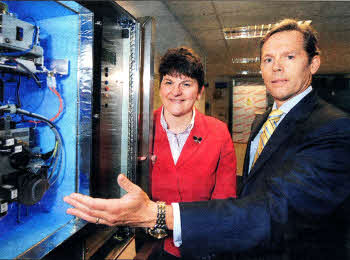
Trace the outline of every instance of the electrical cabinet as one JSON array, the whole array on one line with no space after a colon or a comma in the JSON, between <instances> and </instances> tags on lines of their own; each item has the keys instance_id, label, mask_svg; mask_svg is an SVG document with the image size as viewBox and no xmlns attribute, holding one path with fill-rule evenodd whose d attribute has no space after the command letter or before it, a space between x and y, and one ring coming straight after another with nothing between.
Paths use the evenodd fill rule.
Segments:
<instances>
[{"instance_id":1,"label":"electrical cabinet","mask_svg":"<svg viewBox=\"0 0 350 260\"><path fill-rule=\"evenodd\" d=\"M0 230L0 259L68 257L72 259L97 259L112 254L109 249L113 248L114 255L121 254L121 250L133 241L134 229L101 226L87 223L64 213L69 206L63 202L63 196L76 192L104 198L118 198L124 194L117 184L117 174L123 173L147 190L150 167L149 155L152 139L153 38L152 19L137 20L113 1L0 1Z\"/></svg>"},{"instance_id":2,"label":"electrical cabinet","mask_svg":"<svg viewBox=\"0 0 350 260\"><path fill-rule=\"evenodd\" d=\"M92 148L92 53L93 17L92 12L75 2L71 1L0 1L0 30L0 201L1 205L0 226L0 259L9 259L28 256L39 259L85 225L85 222L77 220L64 213L68 207L61 198L73 192L90 194L90 165Z\"/></svg>"}]
</instances>

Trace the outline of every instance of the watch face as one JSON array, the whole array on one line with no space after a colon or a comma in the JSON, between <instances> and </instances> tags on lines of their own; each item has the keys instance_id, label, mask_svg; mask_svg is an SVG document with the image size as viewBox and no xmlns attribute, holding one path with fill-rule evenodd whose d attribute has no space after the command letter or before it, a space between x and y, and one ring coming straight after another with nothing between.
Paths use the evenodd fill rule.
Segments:
<instances>
[{"instance_id":1,"label":"watch face","mask_svg":"<svg viewBox=\"0 0 350 260\"><path fill-rule=\"evenodd\" d=\"M164 229L158 228L154 228L156 229L149 229L148 232L150 235L158 239L161 239L167 236L168 234L166 230Z\"/></svg>"}]
</instances>

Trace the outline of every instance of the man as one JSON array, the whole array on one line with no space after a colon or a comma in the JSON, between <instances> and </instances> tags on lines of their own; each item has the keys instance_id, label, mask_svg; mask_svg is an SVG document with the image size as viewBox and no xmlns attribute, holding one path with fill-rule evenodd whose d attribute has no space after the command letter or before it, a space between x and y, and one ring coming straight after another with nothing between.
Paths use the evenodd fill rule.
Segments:
<instances>
[{"instance_id":1,"label":"man","mask_svg":"<svg viewBox=\"0 0 350 260\"><path fill-rule=\"evenodd\" d=\"M232 199L179 204L180 218L176 217L178 213L175 205L166 207L166 219L169 230L174 227L174 241L178 235L183 255L208 257L221 252L230 252L240 259L347 259L346 242L350 187L350 117L339 110L319 99L311 85L312 74L316 73L320 65L320 60L315 33L309 25L299 25L295 20L284 20L271 30L261 41L261 71L267 89L274 99L273 112L269 111L254 121L247 149L244 167L243 185L238 199ZM66 212L93 222L101 218L103 224L113 225L128 224L135 226L152 227L156 221L156 206L139 188L128 181L124 176L119 176L119 182L129 193L119 200L113 201L100 200L74 194L64 200L76 207Z\"/></svg>"}]
</instances>

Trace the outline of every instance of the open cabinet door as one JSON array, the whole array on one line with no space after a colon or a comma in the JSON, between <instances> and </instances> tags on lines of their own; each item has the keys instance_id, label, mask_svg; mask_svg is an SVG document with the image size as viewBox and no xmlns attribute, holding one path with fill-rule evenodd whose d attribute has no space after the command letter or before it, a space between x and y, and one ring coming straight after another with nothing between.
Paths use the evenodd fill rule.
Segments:
<instances>
[{"instance_id":1,"label":"open cabinet door","mask_svg":"<svg viewBox=\"0 0 350 260\"><path fill-rule=\"evenodd\" d=\"M153 152L153 98L154 78L154 51L155 29L155 23L153 17L138 18L142 26L141 43L141 75L142 79L141 84L141 88L139 118L139 144L137 172L137 182L149 196L151 195L150 176L152 169L151 157Z\"/></svg>"}]
</instances>

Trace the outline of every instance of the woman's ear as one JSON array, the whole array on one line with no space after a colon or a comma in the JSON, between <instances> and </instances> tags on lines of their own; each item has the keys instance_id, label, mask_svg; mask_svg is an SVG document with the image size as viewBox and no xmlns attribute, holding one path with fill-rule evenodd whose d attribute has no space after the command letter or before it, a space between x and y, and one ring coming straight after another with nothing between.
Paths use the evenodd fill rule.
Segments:
<instances>
[{"instance_id":1,"label":"woman's ear","mask_svg":"<svg viewBox=\"0 0 350 260\"><path fill-rule=\"evenodd\" d=\"M196 101L199 101L201 97L204 92L204 88L205 88L203 85L199 93L198 94L196 99L198 100Z\"/></svg>"}]
</instances>

